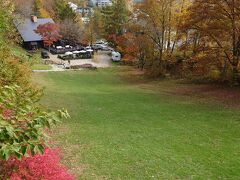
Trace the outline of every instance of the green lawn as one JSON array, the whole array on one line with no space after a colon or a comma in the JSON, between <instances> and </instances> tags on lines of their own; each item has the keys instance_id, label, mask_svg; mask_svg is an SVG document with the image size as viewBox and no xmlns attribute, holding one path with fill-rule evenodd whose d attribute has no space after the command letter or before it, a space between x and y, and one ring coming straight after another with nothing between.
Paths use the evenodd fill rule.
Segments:
<instances>
[{"instance_id":1,"label":"green lawn","mask_svg":"<svg viewBox=\"0 0 240 180\"><path fill-rule=\"evenodd\" d=\"M34 70L51 70L52 69L51 66L50 66L46 64L39 63L35 63L31 65L31 69Z\"/></svg>"},{"instance_id":2,"label":"green lawn","mask_svg":"<svg viewBox=\"0 0 240 180\"><path fill-rule=\"evenodd\" d=\"M43 103L52 108L67 108L72 117L54 129L54 141L62 148L63 162L81 179L197 179L240 179L240 112L236 109L226 108L209 100L204 103L197 98L166 93L165 91L168 87L168 82L163 85L143 84L140 79L135 83L128 78L124 79L121 74L128 71L124 68L112 68L112 69L92 71L55 72L35 74L36 81L46 88ZM169 88L173 88L174 84L169 84Z\"/></svg>"},{"instance_id":3,"label":"green lawn","mask_svg":"<svg viewBox=\"0 0 240 180\"><path fill-rule=\"evenodd\" d=\"M43 64L40 53L40 51L36 51L36 52L29 53L24 49L18 46L13 46L12 49L12 53L16 56L20 58L26 62L28 62L31 69L32 70L48 70L52 69L51 66L47 65L48 64Z\"/></svg>"}]
</instances>

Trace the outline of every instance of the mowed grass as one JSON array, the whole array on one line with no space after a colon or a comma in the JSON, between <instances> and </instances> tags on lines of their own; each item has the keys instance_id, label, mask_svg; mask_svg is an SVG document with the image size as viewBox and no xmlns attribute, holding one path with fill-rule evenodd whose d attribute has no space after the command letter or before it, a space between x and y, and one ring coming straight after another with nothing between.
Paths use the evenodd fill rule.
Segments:
<instances>
[{"instance_id":1,"label":"mowed grass","mask_svg":"<svg viewBox=\"0 0 240 180\"><path fill-rule=\"evenodd\" d=\"M129 83L128 78L124 79L120 76L126 71L123 67L93 71L57 72L35 74L35 80L42 86L46 86L43 103L49 107L54 108L66 107L71 115L71 119L66 120L54 129L53 139L62 149L63 161L79 179L240 179L240 112L236 109L224 108L221 104L206 102L204 103L188 96L173 95L165 93L160 86L149 85L144 87L139 83ZM163 89L168 88L166 82Z\"/></svg>"},{"instance_id":2,"label":"mowed grass","mask_svg":"<svg viewBox=\"0 0 240 180\"><path fill-rule=\"evenodd\" d=\"M30 63L29 64L29 68L32 70L51 70L52 68L52 67L46 64L44 64L42 59L41 58L40 51L35 52L31 53L27 53L24 49L18 46L12 46L14 47L10 50L12 50L12 54L13 54L19 58L20 58L26 62Z\"/></svg>"},{"instance_id":3,"label":"mowed grass","mask_svg":"<svg viewBox=\"0 0 240 180\"><path fill-rule=\"evenodd\" d=\"M51 70L52 68L52 67L46 64L37 63L33 63L35 64L31 65L31 69L34 70Z\"/></svg>"}]
</instances>

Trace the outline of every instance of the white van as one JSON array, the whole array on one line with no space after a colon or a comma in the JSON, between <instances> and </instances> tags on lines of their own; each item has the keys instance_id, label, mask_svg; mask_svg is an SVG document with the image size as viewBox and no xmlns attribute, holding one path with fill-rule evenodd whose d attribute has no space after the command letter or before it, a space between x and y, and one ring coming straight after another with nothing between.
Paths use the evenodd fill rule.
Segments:
<instances>
[{"instance_id":1,"label":"white van","mask_svg":"<svg viewBox=\"0 0 240 180\"><path fill-rule=\"evenodd\" d=\"M117 62L121 60L121 54L118 52L113 51L112 54L112 61Z\"/></svg>"}]
</instances>

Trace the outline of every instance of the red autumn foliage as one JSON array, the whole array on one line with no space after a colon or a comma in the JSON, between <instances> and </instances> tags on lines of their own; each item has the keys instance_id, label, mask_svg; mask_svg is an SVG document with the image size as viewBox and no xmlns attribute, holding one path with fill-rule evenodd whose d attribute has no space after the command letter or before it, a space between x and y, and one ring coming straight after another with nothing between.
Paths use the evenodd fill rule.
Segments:
<instances>
[{"instance_id":1,"label":"red autumn foliage","mask_svg":"<svg viewBox=\"0 0 240 180\"><path fill-rule=\"evenodd\" d=\"M62 36L61 36L59 32L60 30L58 25L54 23L48 23L40 25L39 25L35 31L37 33L41 35L45 46L50 46L55 42L56 42L61 39Z\"/></svg>"},{"instance_id":2,"label":"red autumn foliage","mask_svg":"<svg viewBox=\"0 0 240 180\"><path fill-rule=\"evenodd\" d=\"M2 115L3 119L7 120L11 119L13 112L13 111L9 109L5 109L4 111L3 109Z\"/></svg>"},{"instance_id":3,"label":"red autumn foliage","mask_svg":"<svg viewBox=\"0 0 240 180\"><path fill-rule=\"evenodd\" d=\"M19 180L23 179L30 180L42 180L40 179L49 180L71 180L74 178L68 173L66 168L60 164L59 150L54 150L46 148L43 155L37 155L28 157L28 158L24 157L20 160L14 159L13 158L8 160L9 161L0 162L1 163L0 168L0 178L14 180Z\"/></svg>"},{"instance_id":4,"label":"red autumn foliage","mask_svg":"<svg viewBox=\"0 0 240 180\"><path fill-rule=\"evenodd\" d=\"M124 59L127 60L134 60L139 50L139 48L136 43L137 42L136 38L133 34L129 33L125 33L124 35L119 35L113 34L108 36L107 40L110 42L111 42L116 46L116 50L120 52L121 52L122 55L124 55Z\"/></svg>"}]
</instances>

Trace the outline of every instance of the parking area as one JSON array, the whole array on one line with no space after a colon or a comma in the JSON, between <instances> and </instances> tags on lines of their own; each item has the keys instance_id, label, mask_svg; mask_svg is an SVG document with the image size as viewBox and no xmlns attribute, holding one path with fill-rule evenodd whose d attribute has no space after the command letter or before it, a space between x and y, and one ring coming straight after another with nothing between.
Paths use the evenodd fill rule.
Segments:
<instances>
[{"instance_id":1,"label":"parking area","mask_svg":"<svg viewBox=\"0 0 240 180\"><path fill-rule=\"evenodd\" d=\"M63 60L59 59L57 55L49 54L50 58L50 59L47 60L53 63L51 64L53 72L54 71L58 71L62 70L66 67L73 66L80 66L86 64L90 64L95 67L100 68L104 68L111 67L112 63L111 61L111 57L107 54L110 52L104 51L97 51L99 52L95 53L92 59L81 59L67 60Z\"/></svg>"}]
</instances>

